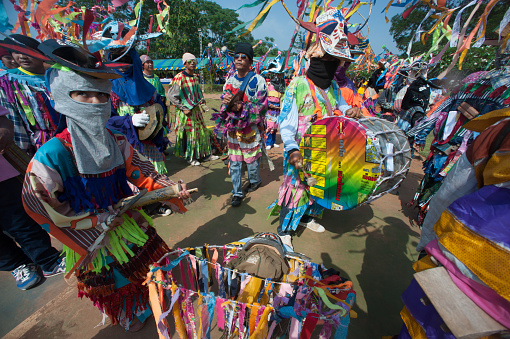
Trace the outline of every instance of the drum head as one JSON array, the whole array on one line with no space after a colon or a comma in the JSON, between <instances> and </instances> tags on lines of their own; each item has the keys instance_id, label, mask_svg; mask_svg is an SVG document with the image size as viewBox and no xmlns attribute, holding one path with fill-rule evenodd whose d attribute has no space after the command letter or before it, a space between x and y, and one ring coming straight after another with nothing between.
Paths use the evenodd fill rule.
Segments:
<instances>
[{"instance_id":1,"label":"drum head","mask_svg":"<svg viewBox=\"0 0 510 339\"><path fill-rule=\"evenodd\" d=\"M383 121L395 127L383 127L383 129L394 131L400 131L402 135L400 142L407 143L407 146L389 141L393 148L386 146L387 137L371 131L366 127L374 123L362 123L356 120L344 117L328 117L313 123L304 134L300 144L300 150L304 159L303 165L309 174L317 180L317 185L310 188L310 193L318 204L328 209L335 210L348 210L373 200L372 197L378 194L378 187L385 182L385 175L390 177L397 172L401 172L392 156L391 165L388 161L385 150L401 149L401 147L407 147L410 162L410 149L405 136L396 125ZM403 175L400 181L405 177L406 169ZM300 174L303 181L302 173ZM378 120L383 119L372 118Z\"/></svg>"},{"instance_id":2,"label":"drum head","mask_svg":"<svg viewBox=\"0 0 510 339\"><path fill-rule=\"evenodd\" d=\"M140 140L149 140L153 138L159 131L162 127L162 122L164 113L163 108L160 104L154 104L150 106L143 109L149 114L149 123L145 127L141 128L137 128L138 136Z\"/></svg>"}]
</instances>

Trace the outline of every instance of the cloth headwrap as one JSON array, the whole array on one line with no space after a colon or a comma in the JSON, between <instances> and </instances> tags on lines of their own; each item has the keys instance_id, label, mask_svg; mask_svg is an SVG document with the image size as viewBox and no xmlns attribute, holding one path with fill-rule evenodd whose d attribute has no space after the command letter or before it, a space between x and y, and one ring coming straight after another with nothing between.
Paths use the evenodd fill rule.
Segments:
<instances>
[{"instance_id":1,"label":"cloth headwrap","mask_svg":"<svg viewBox=\"0 0 510 339\"><path fill-rule=\"evenodd\" d=\"M331 85L331 81L334 79L335 73L341 60L326 61L321 59L315 58L311 58L309 67L306 76L317 86L323 89L327 89Z\"/></svg>"},{"instance_id":2,"label":"cloth headwrap","mask_svg":"<svg viewBox=\"0 0 510 339\"><path fill-rule=\"evenodd\" d=\"M7 55L11 55L11 53L7 50L3 48L0 48L0 58Z\"/></svg>"},{"instance_id":3,"label":"cloth headwrap","mask_svg":"<svg viewBox=\"0 0 510 339\"><path fill-rule=\"evenodd\" d=\"M189 53L184 53L182 57L182 61L184 65L188 60L196 60L196 58L193 54Z\"/></svg>"},{"instance_id":4,"label":"cloth headwrap","mask_svg":"<svg viewBox=\"0 0 510 339\"><path fill-rule=\"evenodd\" d=\"M242 53L246 55L251 59L249 60L253 60L254 54L253 48L251 45L251 44L245 42L241 42L237 44L235 48L235 54Z\"/></svg>"},{"instance_id":5,"label":"cloth headwrap","mask_svg":"<svg viewBox=\"0 0 510 339\"><path fill-rule=\"evenodd\" d=\"M155 87L146 80L143 75L143 66L139 56L135 49L131 48L128 53L132 60L133 64L128 70L124 72L116 71L116 73L120 74L124 77L117 79L111 80L113 86L112 90L120 99L122 101L132 106L138 106L146 103L152 98L156 90Z\"/></svg>"},{"instance_id":6,"label":"cloth headwrap","mask_svg":"<svg viewBox=\"0 0 510 339\"><path fill-rule=\"evenodd\" d=\"M144 55L140 56L140 61L141 59L142 65L146 62L151 61L153 60L147 55Z\"/></svg>"},{"instance_id":7,"label":"cloth headwrap","mask_svg":"<svg viewBox=\"0 0 510 339\"><path fill-rule=\"evenodd\" d=\"M66 117L67 124L79 173L84 174L97 174L106 172L124 163L121 152L114 139L105 126L111 114L111 102L95 104L78 102L70 97L71 91L91 91L109 94L112 86L109 80L96 78L69 70L50 68L47 73L49 85L55 104L55 109Z\"/></svg>"}]
</instances>

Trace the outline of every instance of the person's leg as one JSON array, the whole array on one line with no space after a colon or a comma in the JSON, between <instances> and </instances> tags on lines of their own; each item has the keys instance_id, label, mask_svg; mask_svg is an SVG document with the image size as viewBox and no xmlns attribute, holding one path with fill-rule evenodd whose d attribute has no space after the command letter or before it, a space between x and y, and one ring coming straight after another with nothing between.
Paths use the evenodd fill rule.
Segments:
<instances>
[{"instance_id":1,"label":"person's leg","mask_svg":"<svg viewBox=\"0 0 510 339\"><path fill-rule=\"evenodd\" d=\"M259 156L259 158L251 163L247 163L247 167L249 180L251 186L255 186L260 185L261 181L260 174L260 162L261 158Z\"/></svg>"},{"instance_id":2,"label":"person's leg","mask_svg":"<svg viewBox=\"0 0 510 339\"><path fill-rule=\"evenodd\" d=\"M241 184L242 168L242 162L240 161L230 161L230 173L232 181L233 187L232 193L234 197L238 197L242 198L244 196L242 190Z\"/></svg>"},{"instance_id":3,"label":"person's leg","mask_svg":"<svg viewBox=\"0 0 510 339\"><path fill-rule=\"evenodd\" d=\"M277 228L277 233L279 236L283 236L290 235L290 231L288 230L284 231L283 228L284 220L286 216L290 211L288 207L284 205L282 205L279 214L279 224Z\"/></svg>"},{"instance_id":4,"label":"person's leg","mask_svg":"<svg viewBox=\"0 0 510 339\"><path fill-rule=\"evenodd\" d=\"M22 184L18 179L14 178L5 181L1 183L1 192L11 192L8 194L3 193L0 199L1 212L0 215L0 222L2 230L12 236L19 245L25 254L45 271L51 271L59 262L60 253L56 249L51 246L51 241L47 232L31 218L27 214L23 207L21 197ZM26 258L21 259L15 259L12 264L18 261L26 263ZM19 256L19 251L14 253ZM4 251L3 245L0 251Z\"/></svg>"},{"instance_id":5,"label":"person's leg","mask_svg":"<svg viewBox=\"0 0 510 339\"><path fill-rule=\"evenodd\" d=\"M273 132L268 134L267 136L266 143L266 147L272 147L274 145L275 139L276 131Z\"/></svg>"}]
</instances>

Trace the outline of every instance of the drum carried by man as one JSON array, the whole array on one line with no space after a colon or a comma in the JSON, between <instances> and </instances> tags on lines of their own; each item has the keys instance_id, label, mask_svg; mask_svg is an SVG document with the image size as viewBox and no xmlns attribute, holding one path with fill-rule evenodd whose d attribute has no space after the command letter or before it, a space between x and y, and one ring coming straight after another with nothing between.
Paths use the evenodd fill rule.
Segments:
<instances>
[{"instance_id":1,"label":"drum carried by man","mask_svg":"<svg viewBox=\"0 0 510 339\"><path fill-rule=\"evenodd\" d=\"M318 32L315 42L308 49L305 56L311 61L306 76L295 77L289 85L284 96L278 121L282 138L285 145L284 164L284 176L277 200L269 207L273 215L279 214L279 225L277 231L285 244L291 246L291 233L299 226L304 226L315 232L324 232L324 228L311 217L320 217L325 209L344 210L353 208L382 194L378 186L386 181L381 174L390 171L389 177L403 178L409 166L411 157L393 150L410 150L404 135L390 139L380 136L383 129L397 134L398 128L392 124L381 126L380 119L372 118L355 121L363 115L359 108L347 105L336 82L332 81L338 67L343 63L352 61L349 44L345 27L346 21L339 10L331 8L318 16L315 23L301 22L302 26L313 33ZM396 156L400 166L403 162L403 167L395 171ZM394 189L398 184L393 180L388 182ZM312 173L310 178L308 171Z\"/></svg>"}]
</instances>

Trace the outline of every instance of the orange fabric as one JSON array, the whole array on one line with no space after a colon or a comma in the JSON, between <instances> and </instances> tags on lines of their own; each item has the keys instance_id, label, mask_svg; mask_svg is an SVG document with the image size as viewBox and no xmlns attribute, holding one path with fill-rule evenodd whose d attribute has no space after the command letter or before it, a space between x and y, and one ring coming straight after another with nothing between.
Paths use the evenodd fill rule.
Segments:
<instances>
[{"instance_id":1,"label":"orange fabric","mask_svg":"<svg viewBox=\"0 0 510 339\"><path fill-rule=\"evenodd\" d=\"M152 311L154 315L154 318L156 323L156 327L158 331L159 338L162 339L166 337L162 334L157 326L160 317L162 313L162 311L159 299L158 293L158 289L155 282L151 281L148 282L149 294L149 298L151 306ZM149 271L147 275L148 280L150 280L152 276L152 272ZM168 324L165 324L167 327L168 329ZM162 270L158 270L159 273Z\"/></svg>"},{"instance_id":2,"label":"orange fabric","mask_svg":"<svg viewBox=\"0 0 510 339\"><path fill-rule=\"evenodd\" d=\"M437 265L432 262L429 255L427 255L413 264L413 268L415 271L416 272L420 272L428 269L437 267Z\"/></svg>"},{"instance_id":3,"label":"orange fabric","mask_svg":"<svg viewBox=\"0 0 510 339\"><path fill-rule=\"evenodd\" d=\"M363 106L363 102L361 96L356 92L354 92L350 89L346 87L342 87L344 88L340 88L342 97L343 97L347 104L351 106L352 107L357 107L361 109L364 116L369 117L371 116L368 110Z\"/></svg>"}]
</instances>

